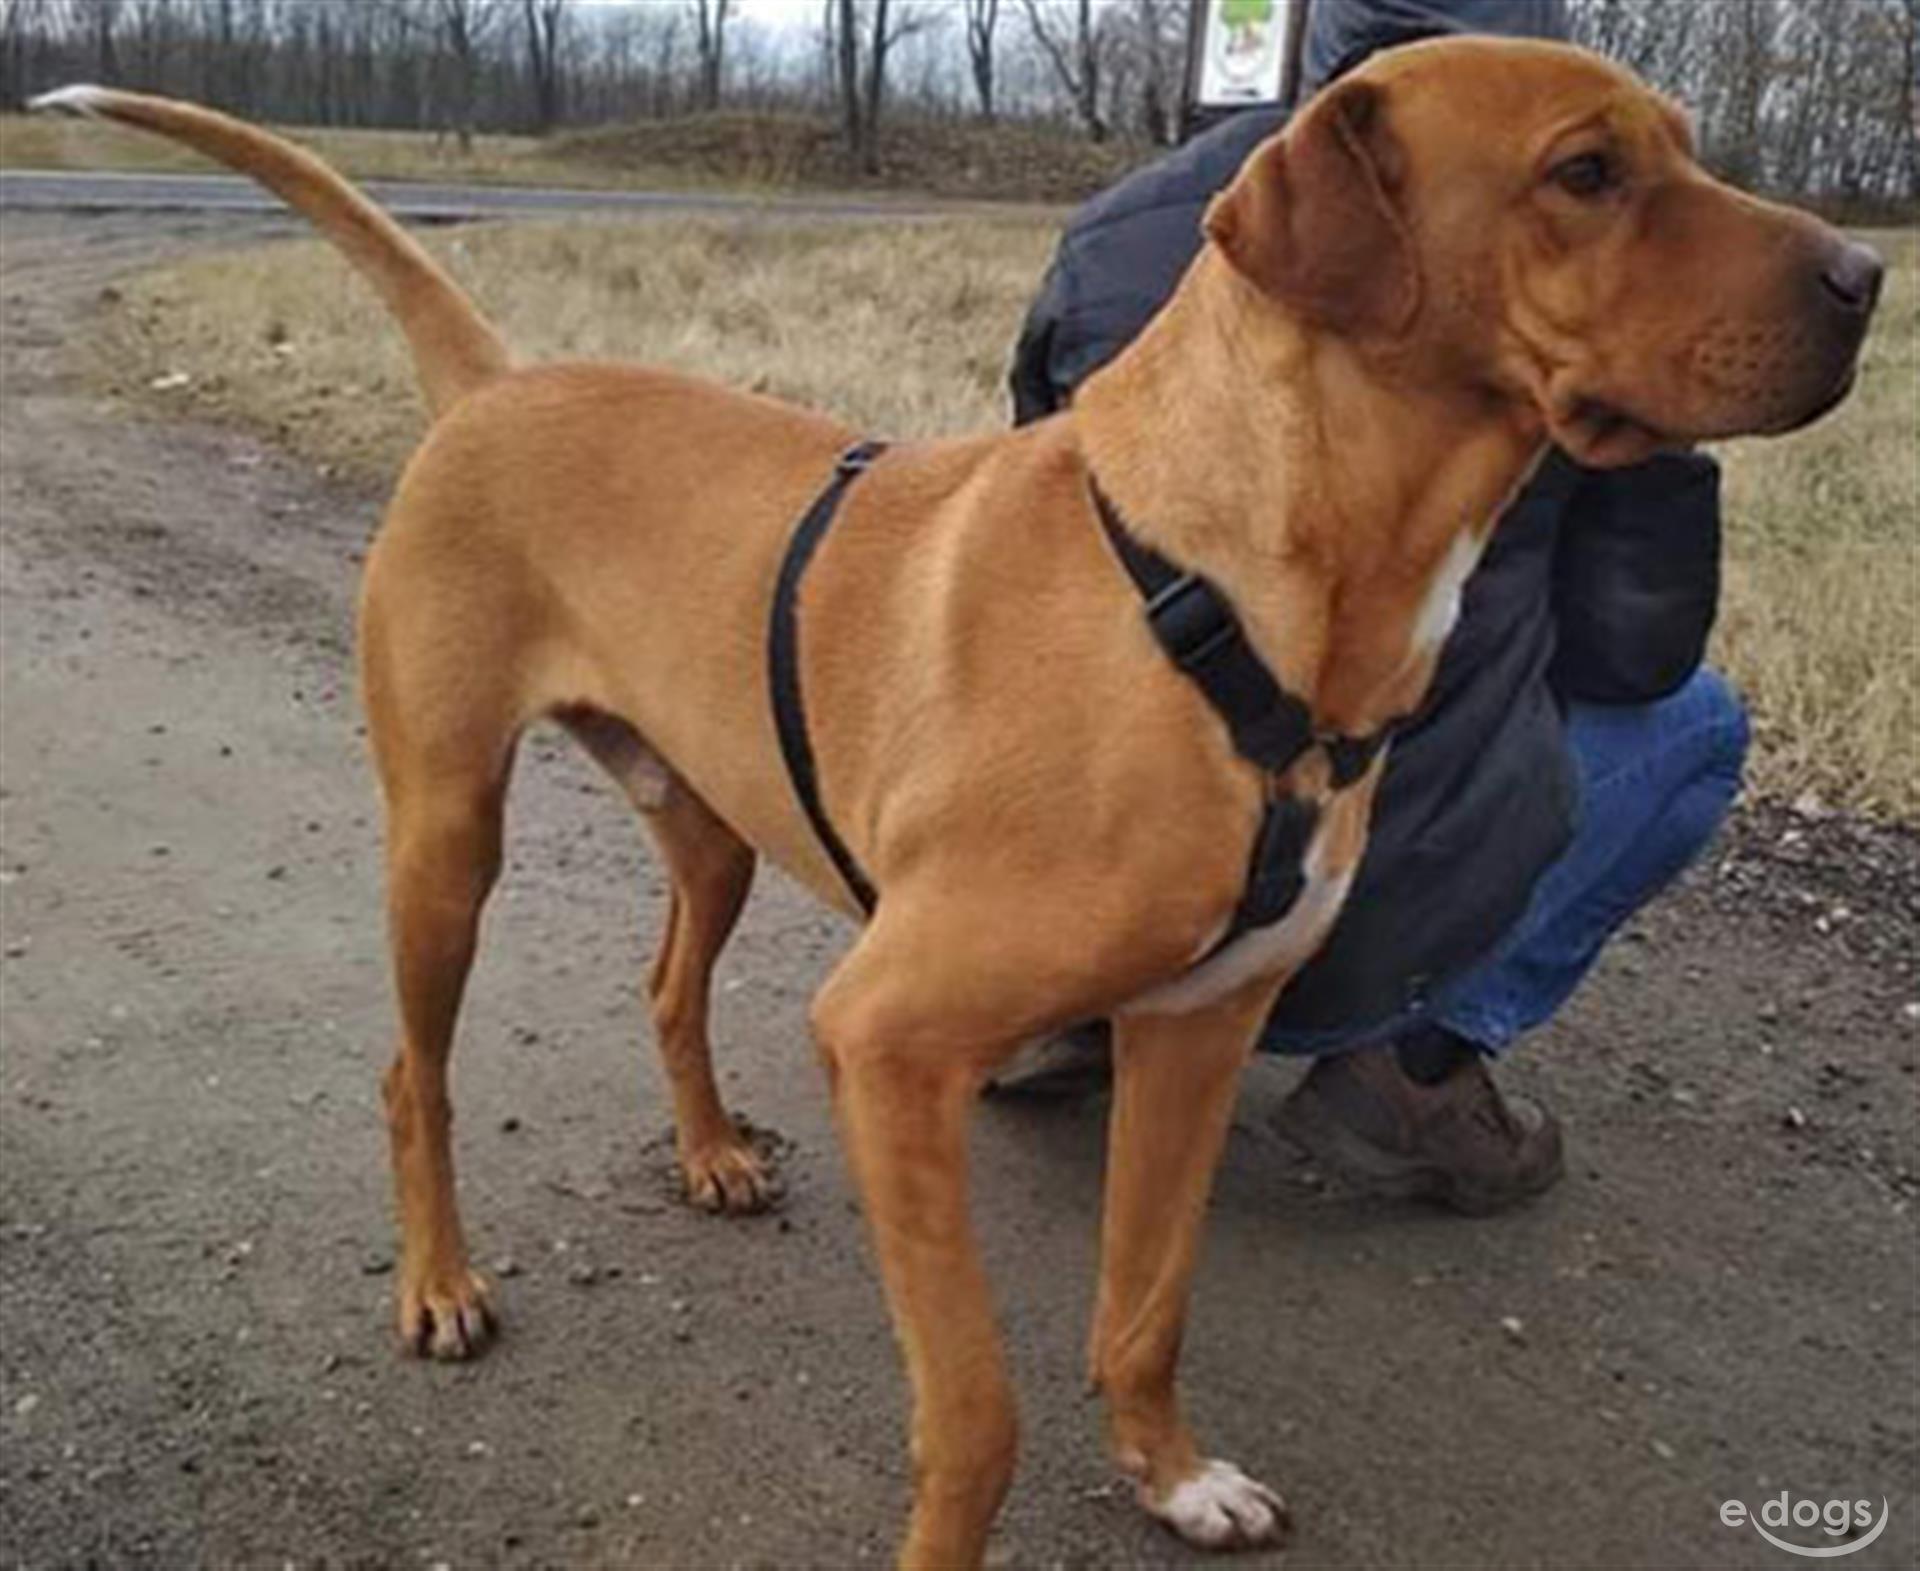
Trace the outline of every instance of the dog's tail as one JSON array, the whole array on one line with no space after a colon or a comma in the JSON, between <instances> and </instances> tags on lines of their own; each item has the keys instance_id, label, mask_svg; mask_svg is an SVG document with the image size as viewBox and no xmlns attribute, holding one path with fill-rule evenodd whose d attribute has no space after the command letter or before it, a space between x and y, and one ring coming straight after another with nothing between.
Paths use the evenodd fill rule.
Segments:
<instances>
[{"instance_id":1,"label":"dog's tail","mask_svg":"<svg viewBox=\"0 0 1920 1571\"><path fill-rule=\"evenodd\" d=\"M508 350L466 294L395 221L316 156L271 134L213 110L165 98L88 85L72 85L38 96L27 105L32 110L57 110L124 123L176 140L262 183L312 222L374 286L397 320L410 345L429 406L436 415L509 366Z\"/></svg>"}]
</instances>

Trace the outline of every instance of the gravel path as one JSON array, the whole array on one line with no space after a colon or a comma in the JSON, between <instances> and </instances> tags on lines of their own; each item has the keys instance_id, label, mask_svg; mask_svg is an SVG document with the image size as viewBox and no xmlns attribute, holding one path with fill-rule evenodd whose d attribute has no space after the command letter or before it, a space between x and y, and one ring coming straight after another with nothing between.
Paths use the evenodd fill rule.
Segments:
<instances>
[{"instance_id":1,"label":"gravel path","mask_svg":"<svg viewBox=\"0 0 1920 1571\"><path fill-rule=\"evenodd\" d=\"M5 1045L0 1103L0 1551L10 1564L843 1565L886 1559L905 1497L901 1379L804 1028L806 997L843 935L778 878L767 877L720 972L721 1070L741 1109L782 1137L790 1199L780 1216L727 1224L678 1209L665 1177L664 1097L635 995L663 888L623 810L553 739L531 747L458 1066L458 1149L477 1256L502 1275L508 1336L472 1367L410 1366L389 1345L392 1247L375 1076L389 1049L372 797L351 696L347 646L355 569L378 508L231 430L155 421L84 388L70 350L111 278L186 250L296 231L263 218L8 214L0 251L0 594ZM1590 989L1511 1069L1568 1120L1571 1174L1546 1203L1501 1221L1465 1222L1342 1195L1264 1129L1293 1071L1263 1064L1250 1079L1218 1191L1187 1362L1189 1401L1210 1444L1287 1490L1300 1524L1290 1566L1793 1564L1720 1512L1723 1500L1888 1498L1890 1526L1848 1565L1910 1566L1916 1549L1914 841L1817 815L1749 814L1726 847L1611 952ZM1024 1403L1023 1465L994 1552L1017 1565L1197 1564L1113 1490L1078 1375L1092 1270L1102 1107L987 1108L978 1124L979 1205Z\"/></svg>"}]
</instances>

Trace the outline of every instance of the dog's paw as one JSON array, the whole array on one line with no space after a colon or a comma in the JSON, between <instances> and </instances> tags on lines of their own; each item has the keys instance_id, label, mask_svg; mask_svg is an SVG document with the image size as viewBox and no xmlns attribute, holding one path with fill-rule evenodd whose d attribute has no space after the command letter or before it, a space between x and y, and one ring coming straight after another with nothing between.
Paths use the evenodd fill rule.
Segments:
<instances>
[{"instance_id":1,"label":"dog's paw","mask_svg":"<svg viewBox=\"0 0 1920 1571\"><path fill-rule=\"evenodd\" d=\"M399 1331L403 1347L415 1356L455 1362L479 1355L498 1329L498 1322L487 1283L474 1272L464 1271L450 1275L445 1282L402 1283L399 1302Z\"/></svg>"},{"instance_id":2,"label":"dog's paw","mask_svg":"<svg viewBox=\"0 0 1920 1571\"><path fill-rule=\"evenodd\" d=\"M1138 1495L1144 1508L1189 1543L1205 1549L1234 1549L1272 1546L1283 1542L1291 1528L1291 1517L1280 1495L1230 1463L1218 1459L1205 1461L1194 1475L1158 1493L1141 1484Z\"/></svg>"},{"instance_id":3,"label":"dog's paw","mask_svg":"<svg viewBox=\"0 0 1920 1571\"><path fill-rule=\"evenodd\" d=\"M769 1155L757 1150L749 1138L736 1134L682 1151L680 1160L684 1191L688 1202L697 1208L715 1214L752 1214L770 1209L785 1193Z\"/></svg>"}]
</instances>

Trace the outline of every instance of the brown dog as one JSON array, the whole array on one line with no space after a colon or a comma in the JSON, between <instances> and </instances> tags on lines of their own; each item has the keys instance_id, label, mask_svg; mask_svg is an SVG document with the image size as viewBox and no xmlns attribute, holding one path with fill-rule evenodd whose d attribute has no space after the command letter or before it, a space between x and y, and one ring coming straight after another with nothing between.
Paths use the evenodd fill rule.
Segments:
<instances>
[{"instance_id":1,"label":"brown dog","mask_svg":"<svg viewBox=\"0 0 1920 1571\"><path fill-rule=\"evenodd\" d=\"M1148 1509L1198 1544L1269 1542L1285 1527L1277 1496L1197 1447L1178 1408L1174 1374L1201 1220L1241 1066L1273 997L1331 924L1361 849L1379 761L1343 790L1320 746L1271 780L1237 756L1219 717L1154 644L1095 515L1092 477L1143 541L1225 590L1260 656L1327 733L1370 734L1419 701L1485 535L1550 439L1592 465L1632 463L1666 444L1800 425L1845 393L1878 284L1878 259L1809 218L1738 195L1698 169L1683 117L1620 70L1566 47L1480 40L1423 43L1376 58L1257 150L1205 219L1209 241L1164 312L1061 416L1018 432L892 449L850 492L805 581L801 671L826 812L880 893L876 914L816 998L812 1016L913 1381L915 1493L905 1564L974 1565L1013 1469L1016 1418L967 1211L967 1119L984 1077L1027 1038L1079 1019L1114 1017L1116 1083L1091 1371L1108 1398L1112 1446ZM386 1083L404 1248L398 1307L405 1341L441 1357L474 1351L491 1318L460 1233L448 1140L447 1060L479 915L499 863L502 801L518 734L543 715L565 723L645 812L673 878L672 914L651 987L692 1196L728 1211L761 1205L770 1179L718 1102L705 1027L707 980L762 852L846 911L854 906L782 768L765 673L768 610L788 538L853 434L830 419L657 372L580 364L517 371L461 294L398 229L311 157L205 110L79 87L42 101L149 127L257 176L310 216L378 286L412 343L437 421L406 473L367 569L361 626L365 693L389 818L391 911L402 1042ZM1246 878L1249 845L1271 795L1319 804L1302 892L1283 917L1212 953Z\"/></svg>"}]
</instances>

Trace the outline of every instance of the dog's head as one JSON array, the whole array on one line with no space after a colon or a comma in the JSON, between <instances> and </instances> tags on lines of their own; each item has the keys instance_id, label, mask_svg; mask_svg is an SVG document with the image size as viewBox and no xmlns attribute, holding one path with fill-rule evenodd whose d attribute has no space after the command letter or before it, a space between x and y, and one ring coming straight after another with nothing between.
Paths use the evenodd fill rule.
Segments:
<instances>
[{"instance_id":1,"label":"dog's head","mask_svg":"<svg viewBox=\"0 0 1920 1571\"><path fill-rule=\"evenodd\" d=\"M1846 395L1883 272L1877 255L1807 215L1750 197L1709 176L1698 164L1685 116L1627 72L1574 47L1524 41L1457 38L1418 43L1381 54L1310 101L1284 132L1261 145L1207 212L1206 233L1238 272L1292 320L1432 377L1517 400L1537 414L1548 434L1576 458L1596 467L1636 462L1661 447L1726 436L1786 431L1816 418Z\"/></svg>"}]
</instances>

